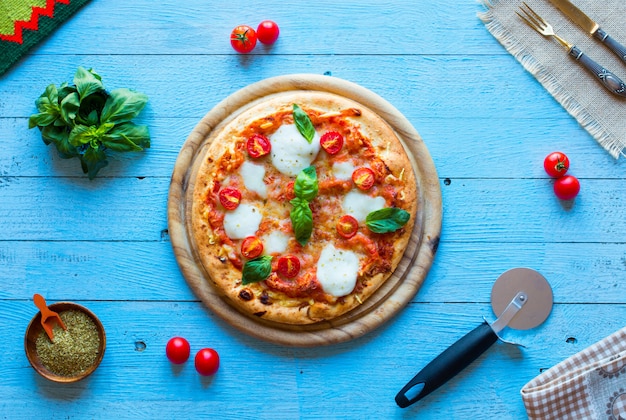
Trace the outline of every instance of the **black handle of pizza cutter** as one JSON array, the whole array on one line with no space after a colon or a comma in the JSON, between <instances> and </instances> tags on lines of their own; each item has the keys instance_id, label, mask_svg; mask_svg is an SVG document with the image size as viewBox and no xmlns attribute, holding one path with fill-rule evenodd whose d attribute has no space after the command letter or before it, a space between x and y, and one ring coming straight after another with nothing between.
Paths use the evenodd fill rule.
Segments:
<instances>
[{"instance_id":1,"label":"black handle of pizza cutter","mask_svg":"<svg viewBox=\"0 0 626 420\"><path fill-rule=\"evenodd\" d=\"M424 367L413 379L407 383L395 397L398 407L405 408L418 401L438 388L461 371L470 364L498 340L498 336L487 322L484 322L456 342Z\"/></svg>"}]
</instances>

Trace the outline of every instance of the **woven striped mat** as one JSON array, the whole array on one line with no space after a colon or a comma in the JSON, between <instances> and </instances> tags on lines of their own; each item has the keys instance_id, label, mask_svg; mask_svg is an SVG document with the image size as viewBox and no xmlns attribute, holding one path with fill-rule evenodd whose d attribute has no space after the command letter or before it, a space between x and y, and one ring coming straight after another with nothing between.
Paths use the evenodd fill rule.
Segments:
<instances>
[{"instance_id":1,"label":"woven striped mat","mask_svg":"<svg viewBox=\"0 0 626 420\"><path fill-rule=\"evenodd\" d=\"M0 0L0 76L4 73L37 44L48 36L79 9L90 0Z\"/></svg>"}]
</instances>

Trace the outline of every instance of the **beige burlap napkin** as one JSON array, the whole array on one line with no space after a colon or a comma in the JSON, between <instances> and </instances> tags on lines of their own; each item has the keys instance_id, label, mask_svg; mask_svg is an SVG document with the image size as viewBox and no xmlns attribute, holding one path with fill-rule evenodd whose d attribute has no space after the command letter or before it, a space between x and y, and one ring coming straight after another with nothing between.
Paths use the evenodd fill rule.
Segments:
<instances>
[{"instance_id":1,"label":"beige burlap napkin","mask_svg":"<svg viewBox=\"0 0 626 420\"><path fill-rule=\"evenodd\" d=\"M606 150L616 159L621 155L626 156L626 99L612 95L571 57L564 48L553 39L543 37L527 26L515 13L523 0L480 0L487 9L478 15L491 33L546 89L597 141ZM626 82L626 65L599 41L590 36L546 0L526 0L527 4L552 25L558 34L581 49L584 53ZM576 5L595 21L612 37L623 45L626 45L626 25L623 20L626 15L626 0L572 0Z\"/></svg>"},{"instance_id":2,"label":"beige burlap napkin","mask_svg":"<svg viewBox=\"0 0 626 420\"><path fill-rule=\"evenodd\" d=\"M625 327L547 370L526 384L520 391L529 419L557 419L561 420L572 419L589 419L626 420L626 327Z\"/></svg>"}]
</instances>

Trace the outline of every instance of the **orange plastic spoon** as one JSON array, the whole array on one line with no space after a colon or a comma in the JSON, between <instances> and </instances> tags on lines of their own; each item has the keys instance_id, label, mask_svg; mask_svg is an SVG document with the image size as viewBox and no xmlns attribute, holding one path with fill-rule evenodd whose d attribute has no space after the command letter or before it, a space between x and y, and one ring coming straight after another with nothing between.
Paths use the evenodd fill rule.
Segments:
<instances>
[{"instance_id":1,"label":"orange plastic spoon","mask_svg":"<svg viewBox=\"0 0 626 420\"><path fill-rule=\"evenodd\" d=\"M60 327L66 330L66 327L59 315L55 312L49 309L44 298L40 294L35 294L33 298L35 305L40 309L41 313L41 323L50 340L54 341L53 327L54 321L58 323Z\"/></svg>"}]
</instances>

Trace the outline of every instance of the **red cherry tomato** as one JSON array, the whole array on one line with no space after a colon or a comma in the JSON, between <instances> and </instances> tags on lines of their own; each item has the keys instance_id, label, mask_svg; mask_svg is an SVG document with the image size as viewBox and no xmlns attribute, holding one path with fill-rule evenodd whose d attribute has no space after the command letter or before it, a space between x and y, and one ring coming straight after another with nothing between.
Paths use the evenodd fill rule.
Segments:
<instances>
[{"instance_id":1,"label":"red cherry tomato","mask_svg":"<svg viewBox=\"0 0 626 420\"><path fill-rule=\"evenodd\" d=\"M166 356L172 363L177 364L181 364L187 361L190 355L190 346L187 340L181 337L172 337L168 342L166 346Z\"/></svg>"},{"instance_id":2,"label":"red cherry tomato","mask_svg":"<svg viewBox=\"0 0 626 420\"><path fill-rule=\"evenodd\" d=\"M270 141L266 136L259 134L254 134L247 140L246 145L247 150L249 155L254 158L257 158L265 156L270 153L271 149L271 145Z\"/></svg>"},{"instance_id":3,"label":"red cherry tomato","mask_svg":"<svg viewBox=\"0 0 626 420\"><path fill-rule=\"evenodd\" d=\"M564 175L568 171L570 164L569 159L564 153L560 152L553 152L548 155L544 160L544 168L547 174L552 177L558 178Z\"/></svg>"},{"instance_id":4,"label":"red cherry tomato","mask_svg":"<svg viewBox=\"0 0 626 420\"><path fill-rule=\"evenodd\" d=\"M333 155L339 152L343 146L344 140L343 136L337 132L332 131L324 133L320 139L320 144L323 149L329 154Z\"/></svg>"},{"instance_id":5,"label":"red cherry tomato","mask_svg":"<svg viewBox=\"0 0 626 420\"><path fill-rule=\"evenodd\" d=\"M575 198L578 194L580 190L580 184L579 180L575 176L567 175L557 179L554 184L554 192L557 197L562 200L571 200Z\"/></svg>"},{"instance_id":6,"label":"red cherry tomato","mask_svg":"<svg viewBox=\"0 0 626 420\"><path fill-rule=\"evenodd\" d=\"M343 237L348 239L356 235L358 228L358 222L353 216L349 215L343 215L338 221L336 225L336 229L339 235Z\"/></svg>"},{"instance_id":7,"label":"red cherry tomato","mask_svg":"<svg viewBox=\"0 0 626 420\"><path fill-rule=\"evenodd\" d=\"M375 180L375 174L370 168L362 167L355 170L352 175L352 179L354 183L359 189L363 190L367 190L371 188L374 184Z\"/></svg>"},{"instance_id":8,"label":"red cherry tomato","mask_svg":"<svg viewBox=\"0 0 626 420\"><path fill-rule=\"evenodd\" d=\"M241 252L244 257L251 259L258 257L262 252L264 248L263 242L259 238L255 236L249 236L244 239L241 245Z\"/></svg>"},{"instance_id":9,"label":"red cherry tomato","mask_svg":"<svg viewBox=\"0 0 626 420\"><path fill-rule=\"evenodd\" d=\"M258 40L262 43L268 45L273 44L277 39L279 35L279 29L278 25L274 22L270 20L266 20L261 22L258 26L257 31Z\"/></svg>"},{"instance_id":10,"label":"red cherry tomato","mask_svg":"<svg viewBox=\"0 0 626 420\"><path fill-rule=\"evenodd\" d=\"M204 376L210 376L214 374L218 371L220 362L219 355L214 349L208 348L204 348L199 350L195 357L195 367L198 373Z\"/></svg>"},{"instance_id":11,"label":"red cherry tomato","mask_svg":"<svg viewBox=\"0 0 626 420\"><path fill-rule=\"evenodd\" d=\"M300 261L296 256L292 255L287 255L279 258L277 265L277 272L285 277L289 278L293 278L297 276L300 270Z\"/></svg>"},{"instance_id":12,"label":"red cherry tomato","mask_svg":"<svg viewBox=\"0 0 626 420\"><path fill-rule=\"evenodd\" d=\"M248 53L253 50L256 45L257 41L257 35L253 28L249 26L245 25L239 25L232 30L230 38L231 45L236 52L243 53Z\"/></svg>"},{"instance_id":13,"label":"red cherry tomato","mask_svg":"<svg viewBox=\"0 0 626 420\"><path fill-rule=\"evenodd\" d=\"M228 210L232 210L236 209L239 205L241 200L241 193L237 188L226 187L221 190L218 195L220 202L224 208Z\"/></svg>"}]
</instances>

